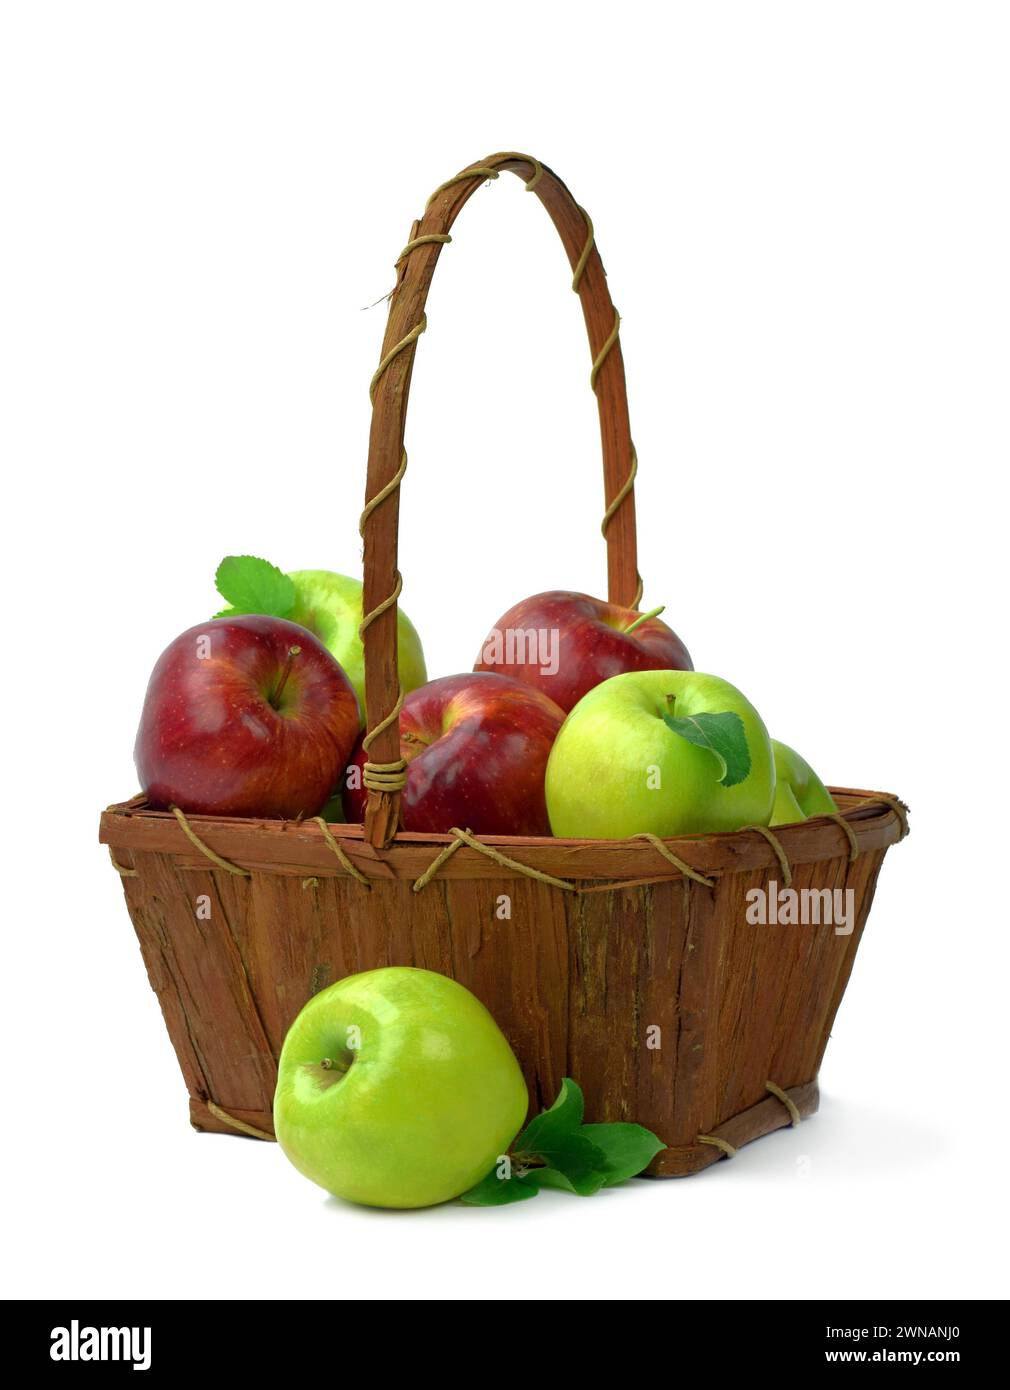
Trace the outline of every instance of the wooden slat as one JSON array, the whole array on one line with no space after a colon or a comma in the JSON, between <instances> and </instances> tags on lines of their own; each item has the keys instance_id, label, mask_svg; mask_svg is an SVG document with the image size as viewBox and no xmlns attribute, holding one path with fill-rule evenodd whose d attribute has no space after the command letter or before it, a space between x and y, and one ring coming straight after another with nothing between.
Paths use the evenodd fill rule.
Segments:
<instances>
[{"instance_id":1,"label":"wooden slat","mask_svg":"<svg viewBox=\"0 0 1010 1390\"><path fill-rule=\"evenodd\" d=\"M201 837L217 852L244 869L301 876L347 876L315 825L297 822L194 816L189 819ZM530 867L567 880L615 880L677 875L646 841L605 841L487 836L485 841ZM99 839L114 849L173 854L182 869L202 869L207 861L190 843L173 816L126 803L103 812ZM401 833L387 849L377 850L363 840L360 825L336 825L329 827L353 863L371 879L417 880L450 837ZM665 841L674 852L705 875L777 867L774 852L761 835L742 833ZM820 818L775 831L793 864L835 859L849 845L842 829L831 820ZM836 799L853 807L847 812L861 851L883 849L901 837L897 813L882 804L855 807L875 794L835 790ZM466 846L453 855L438 872L442 879L500 879L512 873Z\"/></svg>"}]
</instances>

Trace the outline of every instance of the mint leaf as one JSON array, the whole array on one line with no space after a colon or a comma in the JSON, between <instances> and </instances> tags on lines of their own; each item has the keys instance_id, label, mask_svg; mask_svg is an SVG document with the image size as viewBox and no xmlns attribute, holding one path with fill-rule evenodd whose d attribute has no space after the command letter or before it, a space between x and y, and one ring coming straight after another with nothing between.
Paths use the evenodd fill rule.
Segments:
<instances>
[{"instance_id":1,"label":"mint leaf","mask_svg":"<svg viewBox=\"0 0 1010 1390\"><path fill-rule=\"evenodd\" d=\"M591 1196L605 1186L612 1186L642 1171L665 1144L644 1127L631 1123L583 1124L584 1102L582 1091L573 1080L565 1077L554 1105L534 1118L514 1142L510 1176L499 1178L499 1166L459 1199L470 1205L501 1205L527 1199L546 1187L584 1196Z\"/></svg>"},{"instance_id":2,"label":"mint leaf","mask_svg":"<svg viewBox=\"0 0 1010 1390\"><path fill-rule=\"evenodd\" d=\"M461 1195L460 1200L465 1204L479 1206L498 1206L525 1200L538 1195L539 1188L528 1181L528 1175L513 1174L507 1178L499 1178L497 1165L488 1175L472 1188Z\"/></svg>"},{"instance_id":3,"label":"mint leaf","mask_svg":"<svg viewBox=\"0 0 1010 1390\"><path fill-rule=\"evenodd\" d=\"M601 1150L581 1131L559 1136L548 1145L542 1143L538 1145L535 1155L543 1159L548 1168L556 1171L566 1179L572 1190L581 1196L590 1196L597 1192L606 1182L606 1159Z\"/></svg>"},{"instance_id":4,"label":"mint leaf","mask_svg":"<svg viewBox=\"0 0 1010 1390\"><path fill-rule=\"evenodd\" d=\"M736 712L704 713L680 718L664 713L663 718L668 727L691 743L711 751L718 760L721 774L719 780L722 785L731 787L745 780L751 769L751 758L743 722Z\"/></svg>"},{"instance_id":5,"label":"mint leaf","mask_svg":"<svg viewBox=\"0 0 1010 1390\"><path fill-rule=\"evenodd\" d=\"M604 1156L588 1137L582 1123L584 1104L583 1092L572 1079L564 1078L558 1097L551 1108L535 1117L515 1142L514 1146L519 1164L525 1158L539 1158L550 1168L561 1174L572 1190L581 1195L592 1195L603 1185L606 1175Z\"/></svg>"},{"instance_id":6,"label":"mint leaf","mask_svg":"<svg viewBox=\"0 0 1010 1390\"><path fill-rule=\"evenodd\" d=\"M561 1137L576 1132L582 1124L584 1109L583 1093L576 1083L569 1078L564 1078L557 1098L549 1109L536 1116L514 1142L515 1152L542 1155L545 1144L549 1147Z\"/></svg>"},{"instance_id":7,"label":"mint leaf","mask_svg":"<svg viewBox=\"0 0 1010 1390\"><path fill-rule=\"evenodd\" d=\"M562 1173L552 1168L546 1167L529 1169L523 1180L534 1185L539 1189L546 1188L561 1190L577 1195L576 1189Z\"/></svg>"},{"instance_id":8,"label":"mint leaf","mask_svg":"<svg viewBox=\"0 0 1010 1390\"><path fill-rule=\"evenodd\" d=\"M637 1124L619 1122L606 1124L590 1124L583 1127L583 1132L603 1156L606 1166L604 1186L613 1186L643 1171L655 1155L667 1146L649 1130Z\"/></svg>"},{"instance_id":9,"label":"mint leaf","mask_svg":"<svg viewBox=\"0 0 1010 1390\"><path fill-rule=\"evenodd\" d=\"M289 577L266 560L251 556L229 556L222 561L216 572L215 581L218 591L231 607L231 614L262 614L284 618L294 607L296 598L294 584Z\"/></svg>"}]
</instances>

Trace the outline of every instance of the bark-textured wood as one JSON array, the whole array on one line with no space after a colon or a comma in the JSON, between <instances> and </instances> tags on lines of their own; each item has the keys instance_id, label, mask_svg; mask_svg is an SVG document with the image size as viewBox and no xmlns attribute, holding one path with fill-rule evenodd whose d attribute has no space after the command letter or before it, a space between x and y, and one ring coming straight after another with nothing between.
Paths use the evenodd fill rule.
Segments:
<instances>
[{"instance_id":1,"label":"bark-textured wood","mask_svg":"<svg viewBox=\"0 0 1010 1390\"><path fill-rule=\"evenodd\" d=\"M401 463L412 368L418 340L395 356L376 383L369 442L366 500L376 497L393 480ZM609 507L629 478L633 455L622 354L619 338L605 356L595 383L603 454L605 507ZM546 209L561 239L574 271L589 237L587 218L557 174L526 155L498 152L468 168L511 172L527 183L537 177L533 192ZM422 323L429 288L444 244L431 242L417 246L399 262L380 359L384 359ZM364 634L366 727L371 731L392 711L398 695L395 603L372 622ZM364 529L364 612L371 613L397 589L398 488L368 516ZM630 606L636 599L637 573L634 492L623 499L607 527L608 591L611 601ZM594 244L581 275L578 288L593 364L615 326L615 313L600 255ZM487 175L477 172L438 191L411 230L409 241L449 233L463 207L483 184ZM397 830L399 792L374 790L369 797L365 820L366 838L379 847L389 844ZM381 731L368 751L373 762L390 763L401 757L396 723Z\"/></svg>"},{"instance_id":2,"label":"bark-textured wood","mask_svg":"<svg viewBox=\"0 0 1010 1390\"><path fill-rule=\"evenodd\" d=\"M316 824L194 815L188 819L209 846L241 868L300 876L347 877ZM636 841L567 840L536 837L484 836L484 841L531 868L570 880L667 880L674 871L649 845ZM101 842L123 849L170 853L179 867L205 871L208 860L189 842L173 814L147 810L142 797L109 809L102 817ZM361 825L334 825L329 828L356 867L373 881L417 880L448 841L444 835L401 832L390 847L378 851L364 839ZM763 836L753 832L669 840L667 844L685 862L707 875L731 869L777 868L775 854ZM852 827L861 851L885 847L900 837L899 816L869 792L831 788ZM830 853L838 855L848 852L848 838L837 824L822 817L776 832L792 863L818 861ZM439 879L499 879L512 873L471 848L463 846L439 870Z\"/></svg>"},{"instance_id":3,"label":"bark-textured wood","mask_svg":"<svg viewBox=\"0 0 1010 1390\"><path fill-rule=\"evenodd\" d=\"M886 848L902 834L896 811L869 792L835 791L860 843L859 857L849 864L847 836L824 818L777 832L792 862L795 888L852 888L857 909L852 935L836 935L833 925L752 925L746 921L747 891L781 878L780 865L763 837L747 832L668 842L672 850L716 879L711 889L680 876L644 842L497 840L513 858L574 879L582 891L572 894L502 868L474 851L461 848L421 892L411 886L448 837L404 836L380 853L362 840L360 827L332 826L332 831L373 880L368 891L343 871L314 826L191 817L195 829L213 848L251 871L245 879L213 866L182 836L174 817L146 810L140 798L104 813L100 832L121 865L137 871L122 881L152 986L157 993L190 1095L191 1120L198 1128L236 1133L207 1108L211 1102L248 1124L270 1133L276 1061L286 1030L312 993L351 973L390 964L416 965L446 973L470 988L491 1010L521 1060L535 1111L551 1102L566 1074L580 1082L593 1120L634 1120L652 1127L669 1145L650 1170L668 1176L694 1173L723 1157L697 1135L716 1135L737 1147L790 1121L787 1109L766 1091L767 1080L789 1091L803 1115L817 1108L816 1076L860 939Z\"/></svg>"}]
</instances>

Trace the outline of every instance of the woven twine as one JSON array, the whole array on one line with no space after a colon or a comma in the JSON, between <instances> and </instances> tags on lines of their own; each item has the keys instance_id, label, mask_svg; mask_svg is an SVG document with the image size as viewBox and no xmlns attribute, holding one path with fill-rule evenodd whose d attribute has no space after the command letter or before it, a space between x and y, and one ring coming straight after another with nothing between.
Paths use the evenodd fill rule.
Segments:
<instances>
[{"instance_id":1,"label":"woven twine","mask_svg":"<svg viewBox=\"0 0 1010 1390\"><path fill-rule=\"evenodd\" d=\"M766 1091L779 1100L788 1112L790 1126L795 1126L802 1122L802 1115L795 1103L785 1090L769 1079L765 1084ZM717 1148L729 1159L737 1155L738 1149L722 1137L712 1134L697 1134L696 1143Z\"/></svg>"},{"instance_id":2,"label":"woven twine","mask_svg":"<svg viewBox=\"0 0 1010 1390\"><path fill-rule=\"evenodd\" d=\"M454 827L448 833L453 839L439 851L428 867L413 883L413 892L420 892L432 881L445 863L465 845L503 867L533 880L576 894L602 891L600 885L582 886L543 872L512 858L463 829ZM671 851L659 837L648 831L629 838L645 841L682 876L705 887L714 888L718 879L703 874ZM189 841L216 866L236 876L251 877L250 872L220 855L197 834L181 810L174 805L171 810ZM311 818L319 826L323 839L347 874L369 890L373 881L353 863L322 817ZM792 884L791 865L782 843L770 828L754 824L742 827L740 833L753 830L767 840L778 859L786 888ZM887 805L897 813L902 829L902 838L908 833L907 806L896 798L881 794L860 802L860 806ZM850 845L849 862L853 862L859 853L858 841L851 826L839 812L824 817L838 823L844 829ZM123 877L137 877L140 871L118 864L110 847L110 858L114 868ZM384 723L390 723L399 715L403 695ZM317 886L318 877L303 879L303 887ZM620 891L621 879L601 887ZM392 765L377 765L381 769Z\"/></svg>"},{"instance_id":3,"label":"woven twine","mask_svg":"<svg viewBox=\"0 0 1010 1390\"><path fill-rule=\"evenodd\" d=\"M779 862L782 871L784 886L787 888L791 887L792 879L791 866L787 855L779 839L768 827L754 824L741 827L741 833L748 831L755 831L764 837L771 846Z\"/></svg>"},{"instance_id":4,"label":"woven twine","mask_svg":"<svg viewBox=\"0 0 1010 1390\"><path fill-rule=\"evenodd\" d=\"M113 867L117 873L122 878L136 877L139 876L139 872L136 868L132 868L121 865L116 859L111 846L109 849L109 857Z\"/></svg>"},{"instance_id":5,"label":"woven twine","mask_svg":"<svg viewBox=\"0 0 1010 1390\"><path fill-rule=\"evenodd\" d=\"M247 878L251 877L250 872L222 857L202 840L193 829L181 809L173 805L170 809L180 825L184 833L191 843L214 864L235 876Z\"/></svg>"},{"instance_id":6,"label":"woven twine","mask_svg":"<svg viewBox=\"0 0 1010 1390\"><path fill-rule=\"evenodd\" d=\"M860 851L855 833L851 825L841 813L826 813L826 818L830 819L839 825L845 833L849 844L848 863L852 864L858 857Z\"/></svg>"},{"instance_id":7,"label":"woven twine","mask_svg":"<svg viewBox=\"0 0 1010 1390\"><path fill-rule=\"evenodd\" d=\"M251 1137L270 1142L276 1142L275 1136L243 1121L230 1114L214 1102L208 1099L203 1102L210 1113L233 1128Z\"/></svg>"},{"instance_id":8,"label":"woven twine","mask_svg":"<svg viewBox=\"0 0 1010 1390\"><path fill-rule=\"evenodd\" d=\"M322 816L312 818L314 823L318 824L325 842L347 873L370 892L371 886L370 880L355 866L339 843L334 837ZM319 882L316 878L314 885Z\"/></svg>"},{"instance_id":9,"label":"woven twine","mask_svg":"<svg viewBox=\"0 0 1010 1390\"><path fill-rule=\"evenodd\" d=\"M774 1096L785 1106L789 1113L791 1126L796 1126L801 1122L802 1118L798 1108L788 1093L769 1080L765 1084L766 1090Z\"/></svg>"}]
</instances>

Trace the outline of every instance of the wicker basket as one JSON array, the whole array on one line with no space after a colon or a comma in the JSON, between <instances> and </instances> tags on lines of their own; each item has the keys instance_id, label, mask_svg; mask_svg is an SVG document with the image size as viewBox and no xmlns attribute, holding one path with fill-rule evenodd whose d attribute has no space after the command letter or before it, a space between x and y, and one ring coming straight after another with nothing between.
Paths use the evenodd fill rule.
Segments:
<instances>
[{"instance_id":1,"label":"wicker basket","mask_svg":"<svg viewBox=\"0 0 1010 1390\"><path fill-rule=\"evenodd\" d=\"M276 1061L286 1030L309 996L327 983L357 971L393 964L415 964L454 976L485 1002L509 1039L525 1070L534 1109L551 1103L565 1074L581 1083L592 1120L633 1120L653 1128L668 1144L650 1170L663 1176L693 1173L773 1129L798 1121L817 1109L817 1072L864 926L884 853L908 829L903 804L885 794L833 788L841 813L770 832L758 829L672 841L590 841L397 833L401 766L397 727L396 629L398 484L406 464L403 441L411 368L434 268L458 213L481 184L505 170L518 175L545 206L566 248L587 325L603 443L609 597L634 607L642 596L636 561L633 483L635 468L616 315L588 217L554 173L528 156L499 153L438 188L400 256L379 369L373 378L366 507L363 516L368 809L364 826L192 816L152 811L140 797L104 812L99 833L112 852L147 967L189 1088L191 1123L201 1129L271 1138ZM771 880L797 889L852 889L855 928L841 935L834 925L750 925L746 894Z\"/></svg>"}]
</instances>

